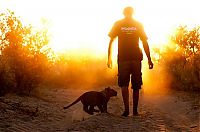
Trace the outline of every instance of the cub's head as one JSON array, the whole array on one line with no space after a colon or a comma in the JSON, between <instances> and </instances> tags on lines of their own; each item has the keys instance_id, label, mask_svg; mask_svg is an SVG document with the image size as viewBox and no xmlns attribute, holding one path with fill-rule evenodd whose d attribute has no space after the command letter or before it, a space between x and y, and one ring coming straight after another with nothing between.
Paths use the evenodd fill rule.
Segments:
<instances>
[{"instance_id":1,"label":"cub's head","mask_svg":"<svg viewBox=\"0 0 200 132\"><path fill-rule=\"evenodd\" d=\"M117 96L117 91L116 91L113 89L109 87L105 88L105 90L106 96L110 97Z\"/></svg>"}]
</instances>

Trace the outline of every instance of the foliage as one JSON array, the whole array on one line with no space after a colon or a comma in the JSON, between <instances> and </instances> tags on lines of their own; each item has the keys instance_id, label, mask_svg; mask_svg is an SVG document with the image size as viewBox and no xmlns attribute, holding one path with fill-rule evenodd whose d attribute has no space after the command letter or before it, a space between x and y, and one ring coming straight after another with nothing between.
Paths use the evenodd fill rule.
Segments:
<instances>
[{"instance_id":1,"label":"foliage","mask_svg":"<svg viewBox=\"0 0 200 132\"><path fill-rule=\"evenodd\" d=\"M187 26L180 26L177 30L177 31L173 36L172 34L172 39L182 51L182 53L183 53L185 57L191 57L189 56L194 55L200 52L200 27L195 27L191 30L188 29Z\"/></svg>"},{"instance_id":2,"label":"foliage","mask_svg":"<svg viewBox=\"0 0 200 132\"><path fill-rule=\"evenodd\" d=\"M20 19L21 18L16 17L14 13L10 11L6 11L8 12L1 13L0 16L0 61L1 59L0 66L0 81L1 79L0 88L0 94L3 94L7 92L11 91L19 93L28 93L42 81L42 77L47 67L48 59L47 55L50 50L46 47L48 43L48 33L46 29L40 30L34 30L34 28L30 26L24 26Z\"/></svg>"},{"instance_id":3,"label":"foliage","mask_svg":"<svg viewBox=\"0 0 200 132\"><path fill-rule=\"evenodd\" d=\"M0 96L8 92L15 92L21 94L29 94L33 88L37 87L40 84L62 86L66 87L73 85L84 87L94 87L94 85L112 85L116 83L112 77L117 75L115 70L114 73L116 75L108 76L112 74L106 67L105 58L99 59L95 58L90 55L86 55L81 51L84 55L79 56L77 57L76 53L62 54L56 56L48 46L49 39L48 35L48 31L46 28L38 30L34 29L31 25L24 25L18 16L17 18L14 13L10 11L8 11L0 14Z\"/></svg>"},{"instance_id":4,"label":"foliage","mask_svg":"<svg viewBox=\"0 0 200 132\"><path fill-rule=\"evenodd\" d=\"M157 49L156 52L159 57L159 59L158 63L162 66L164 67L165 73L169 73L168 74L172 79L171 83L171 87L173 87L182 90L186 90L199 91L200 89L200 31L200 27L195 27L192 29L187 28L187 26L181 26L179 27L178 27L176 32L172 35L172 43L166 46L164 50L161 50L163 51Z\"/></svg>"},{"instance_id":5,"label":"foliage","mask_svg":"<svg viewBox=\"0 0 200 132\"><path fill-rule=\"evenodd\" d=\"M83 89L84 88L91 88L110 85L115 85L117 80L112 77L117 77L116 74L117 71L113 70L109 70L106 66L106 58L102 57L103 58L97 58L90 55L80 56L74 56L75 53L70 53L69 55L66 53L58 56L57 60L55 62L51 67L49 70L49 75L46 76L46 83L49 85L53 85L65 87L71 87L71 86Z\"/></svg>"}]
</instances>

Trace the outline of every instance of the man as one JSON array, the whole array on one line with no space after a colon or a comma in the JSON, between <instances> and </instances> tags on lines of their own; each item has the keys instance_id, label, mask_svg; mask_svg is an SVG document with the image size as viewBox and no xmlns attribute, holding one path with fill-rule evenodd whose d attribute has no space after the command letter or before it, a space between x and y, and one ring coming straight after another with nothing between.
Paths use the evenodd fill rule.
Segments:
<instances>
[{"instance_id":1,"label":"man","mask_svg":"<svg viewBox=\"0 0 200 132\"><path fill-rule=\"evenodd\" d=\"M112 28L109 34L110 39L108 51L108 60L107 64L109 68L112 68L112 47L113 41L117 36L118 38L118 84L121 88L122 95L125 109L124 113L121 115L127 117L129 114L129 93L128 89L130 78L131 82L133 91L133 115L138 115L138 111L137 111L139 96L139 91L141 88L142 83L141 62L143 58L142 52L140 48L139 47L139 38L142 42L143 46L145 52L148 59L149 69L153 69L153 63L152 63L146 34L144 31L142 24L132 18L132 16L134 12L132 7L126 7L123 12L124 15L124 19L117 21Z\"/></svg>"}]
</instances>

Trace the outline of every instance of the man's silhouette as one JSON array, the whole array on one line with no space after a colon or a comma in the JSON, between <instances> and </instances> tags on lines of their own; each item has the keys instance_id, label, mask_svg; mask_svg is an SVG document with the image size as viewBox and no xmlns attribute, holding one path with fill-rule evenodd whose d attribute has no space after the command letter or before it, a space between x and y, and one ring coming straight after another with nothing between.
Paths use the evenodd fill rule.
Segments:
<instances>
[{"instance_id":1,"label":"man's silhouette","mask_svg":"<svg viewBox=\"0 0 200 132\"><path fill-rule=\"evenodd\" d=\"M138 111L137 111L139 96L139 91L141 88L142 83L141 62L143 58L142 52L140 48L139 47L139 38L142 42L143 46L145 52L148 59L149 69L153 69L153 63L152 63L146 34L144 31L142 24L132 18L133 12L133 8L131 7L126 7L123 12L124 16L125 16L124 19L117 21L112 28L109 34L110 39L108 51L108 62L107 64L109 68L112 68L112 46L114 38L118 37L118 84L121 88L122 95L124 104L125 110L122 116L128 116L129 114L129 94L128 89L130 78L131 80L133 92L133 115L138 115Z\"/></svg>"}]
</instances>

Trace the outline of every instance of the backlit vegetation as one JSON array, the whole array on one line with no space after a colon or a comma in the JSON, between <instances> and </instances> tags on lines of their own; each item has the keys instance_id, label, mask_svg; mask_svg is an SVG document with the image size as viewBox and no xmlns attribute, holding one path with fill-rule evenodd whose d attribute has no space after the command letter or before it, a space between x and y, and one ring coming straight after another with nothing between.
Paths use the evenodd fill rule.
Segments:
<instances>
[{"instance_id":1,"label":"backlit vegetation","mask_svg":"<svg viewBox=\"0 0 200 132\"><path fill-rule=\"evenodd\" d=\"M200 27L198 26L195 27L191 29L186 26L182 26L178 27L175 33L171 36L172 42L168 45L162 50L160 49L155 50L157 54L158 58L158 62L163 69L166 74L167 72L167 76L171 77L171 80L170 87L182 90L186 90L199 91L200 89Z\"/></svg>"},{"instance_id":2,"label":"backlit vegetation","mask_svg":"<svg viewBox=\"0 0 200 132\"><path fill-rule=\"evenodd\" d=\"M112 78L116 76L116 72L110 72L106 67L106 57L96 58L90 54L77 56L76 57L75 53L63 53L55 55L51 48L48 47L49 38L47 29L36 29L29 25L23 25L19 17L16 17L14 13L8 10L7 12L0 14L0 67L0 94L2 95L8 92L13 92L21 94L29 94L33 89L37 87L41 84L51 86L61 86L68 87L72 85L81 88L90 87L88 88L94 87L95 83L97 86L104 85L112 85L116 83L115 79Z\"/></svg>"},{"instance_id":3,"label":"backlit vegetation","mask_svg":"<svg viewBox=\"0 0 200 132\"><path fill-rule=\"evenodd\" d=\"M40 29L35 28L30 25L24 25L19 17L17 17L12 11L7 11L0 14L0 95L4 95L5 93L12 92L22 94L28 94L35 88L42 84L47 86L66 87L76 86L78 88L95 88L103 86L103 87L111 85L117 85L117 69L115 66L113 70L108 69L106 65L107 56L94 56L90 53L83 51L55 54L51 48L49 48L49 40L48 29L44 28ZM159 69L155 68L153 72L160 73L165 73L165 75L159 73L159 78L163 78L162 81L170 82L170 88L174 88L184 90L200 90L200 27L197 27L190 29L185 26L180 26L172 36L172 42L166 46L155 50L155 54L151 54L157 62ZM153 85L151 80L149 86ZM144 77L151 78L150 76L146 77L143 73ZM166 78L171 78L167 80Z\"/></svg>"},{"instance_id":4,"label":"backlit vegetation","mask_svg":"<svg viewBox=\"0 0 200 132\"><path fill-rule=\"evenodd\" d=\"M21 18L16 17L14 13L10 11L8 11L0 14L0 71L0 93L3 94L7 92L11 91L19 93L28 93L35 87L43 80L43 76L49 64L47 63L49 62L48 55L50 51L47 46L48 42L48 37L47 30L43 29L39 30L35 30L32 26L24 26L20 19Z\"/></svg>"}]
</instances>

